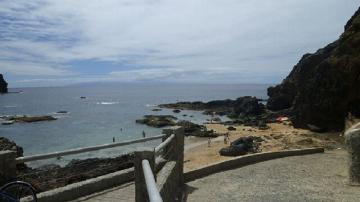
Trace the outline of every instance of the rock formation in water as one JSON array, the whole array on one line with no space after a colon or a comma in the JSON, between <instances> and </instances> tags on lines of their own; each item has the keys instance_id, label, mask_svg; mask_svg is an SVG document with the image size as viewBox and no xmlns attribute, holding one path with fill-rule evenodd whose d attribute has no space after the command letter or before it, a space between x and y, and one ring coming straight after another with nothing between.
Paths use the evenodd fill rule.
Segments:
<instances>
[{"instance_id":1,"label":"rock formation in water","mask_svg":"<svg viewBox=\"0 0 360 202\"><path fill-rule=\"evenodd\" d=\"M150 126L159 128L164 127L171 126L175 126L176 124L175 120L177 120L177 118L173 116L169 115L145 115L143 119L138 119L137 118L136 123L143 124Z\"/></svg>"},{"instance_id":2,"label":"rock formation in water","mask_svg":"<svg viewBox=\"0 0 360 202\"><path fill-rule=\"evenodd\" d=\"M4 79L2 74L0 74L0 93L7 93L8 91L8 87L7 89L8 84Z\"/></svg>"},{"instance_id":3,"label":"rock formation in water","mask_svg":"<svg viewBox=\"0 0 360 202\"><path fill-rule=\"evenodd\" d=\"M326 130L342 130L344 126L344 119L349 112L356 116L360 116L360 8L348 22L345 26L345 30L339 39L323 48L312 54L305 54L287 77L282 83L274 87L268 89L269 100L267 105L268 109L276 111L277 110L289 109L293 115L292 120L295 127L308 128L314 128Z\"/></svg>"},{"instance_id":4,"label":"rock formation in water","mask_svg":"<svg viewBox=\"0 0 360 202\"><path fill-rule=\"evenodd\" d=\"M235 100L229 100L231 99L223 100L217 100L206 102L199 102L201 101L193 102L181 102L166 104L162 104L158 106L164 108L169 108L181 110L181 109L196 110L205 111L206 114L211 114L215 113L219 115L227 115L231 117L236 118L246 116L255 116L259 115L263 113L265 108L259 101L256 97L244 96L245 97L240 97Z\"/></svg>"}]
</instances>

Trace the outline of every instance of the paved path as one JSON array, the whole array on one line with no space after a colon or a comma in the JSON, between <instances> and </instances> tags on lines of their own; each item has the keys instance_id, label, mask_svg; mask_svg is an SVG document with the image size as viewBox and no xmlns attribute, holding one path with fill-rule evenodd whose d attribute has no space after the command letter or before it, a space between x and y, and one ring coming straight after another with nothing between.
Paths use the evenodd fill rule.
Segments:
<instances>
[{"instance_id":1,"label":"paved path","mask_svg":"<svg viewBox=\"0 0 360 202\"><path fill-rule=\"evenodd\" d=\"M111 189L88 196L72 201L75 202L123 202L134 202L135 200L135 187L134 182L131 182Z\"/></svg>"},{"instance_id":2,"label":"paved path","mask_svg":"<svg viewBox=\"0 0 360 202\"><path fill-rule=\"evenodd\" d=\"M314 201L360 201L360 187L353 187L346 185L346 153L342 150L338 150L319 154L283 158L259 163L229 171L212 175L201 179L196 180L187 184L187 202L208 202L219 201L223 202L234 201Z\"/></svg>"}]
</instances>

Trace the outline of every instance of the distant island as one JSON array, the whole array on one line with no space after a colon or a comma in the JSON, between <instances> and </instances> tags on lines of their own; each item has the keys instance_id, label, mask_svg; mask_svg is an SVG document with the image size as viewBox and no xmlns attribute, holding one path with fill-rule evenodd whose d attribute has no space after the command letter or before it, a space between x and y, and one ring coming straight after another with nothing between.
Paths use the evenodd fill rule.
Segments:
<instances>
[{"instance_id":1,"label":"distant island","mask_svg":"<svg viewBox=\"0 0 360 202\"><path fill-rule=\"evenodd\" d=\"M8 93L8 87L7 89L8 84L3 77L2 73L1 75L0 73L0 93Z\"/></svg>"}]
</instances>

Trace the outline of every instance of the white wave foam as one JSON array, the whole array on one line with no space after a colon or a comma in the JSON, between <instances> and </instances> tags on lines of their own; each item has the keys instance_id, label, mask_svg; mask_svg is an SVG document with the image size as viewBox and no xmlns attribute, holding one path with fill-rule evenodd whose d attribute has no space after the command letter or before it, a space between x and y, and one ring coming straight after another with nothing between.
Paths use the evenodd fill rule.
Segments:
<instances>
[{"instance_id":1,"label":"white wave foam","mask_svg":"<svg viewBox=\"0 0 360 202\"><path fill-rule=\"evenodd\" d=\"M119 102L98 102L95 104L106 105L110 105L119 104Z\"/></svg>"},{"instance_id":2,"label":"white wave foam","mask_svg":"<svg viewBox=\"0 0 360 202\"><path fill-rule=\"evenodd\" d=\"M18 106L14 105L7 105L2 107L6 108L16 108Z\"/></svg>"},{"instance_id":3,"label":"white wave foam","mask_svg":"<svg viewBox=\"0 0 360 202\"><path fill-rule=\"evenodd\" d=\"M146 107L157 107L157 105L153 104L146 104Z\"/></svg>"}]
</instances>

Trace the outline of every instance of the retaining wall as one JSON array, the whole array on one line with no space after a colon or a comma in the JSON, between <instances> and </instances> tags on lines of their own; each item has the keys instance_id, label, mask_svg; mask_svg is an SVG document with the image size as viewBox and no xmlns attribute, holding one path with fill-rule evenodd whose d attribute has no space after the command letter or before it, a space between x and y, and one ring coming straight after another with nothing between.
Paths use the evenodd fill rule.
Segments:
<instances>
[{"instance_id":1,"label":"retaining wall","mask_svg":"<svg viewBox=\"0 0 360 202\"><path fill-rule=\"evenodd\" d=\"M105 190L134 180L134 168L131 168L124 170L105 175L94 178L55 189L38 194L38 202L61 202L73 200L84 196L93 194L93 193Z\"/></svg>"},{"instance_id":2,"label":"retaining wall","mask_svg":"<svg viewBox=\"0 0 360 202\"><path fill-rule=\"evenodd\" d=\"M237 157L237 158L221 162L210 165L194 170L184 173L184 177L185 183L216 173L237 168L251 164L255 163L269 160L279 158L292 156L303 155L318 153L323 153L325 148L310 148L308 149L301 149L272 152L258 153L245 156Z\"/></svg>"}]
</instances>

